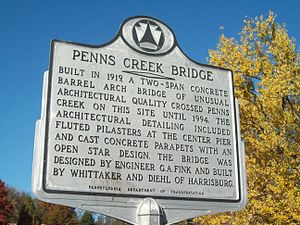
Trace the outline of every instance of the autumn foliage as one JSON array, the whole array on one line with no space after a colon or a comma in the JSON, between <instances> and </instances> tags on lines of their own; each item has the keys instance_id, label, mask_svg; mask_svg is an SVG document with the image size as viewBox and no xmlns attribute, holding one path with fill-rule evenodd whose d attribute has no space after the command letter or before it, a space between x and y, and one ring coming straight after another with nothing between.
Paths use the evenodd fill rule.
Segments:
<instances>
[{"instance_id":1,"label":"autumn foliage","mask_svg":"<svg viewBox=\"0 0 300 225\"><path fill-rule=\"evenodd\" d=\"M60 205L52 204L47 203L39 201L38 206L39 204L38 209L41 221L44 224L53 224L70 225L74 225L78 223L77 218L77 216L74 208L72 208Z\"/></svg>"},{"instance_id":2,"label":"autumn foliage","mask_svg":"<svg viewBox=\"0 0 300 225\"><path fill-rule=\"evenodd\" d=\"M242 138L246 143L246 157L249 200L248 206L242 211L198 218L195 222L202 224L300 224L300 56L296 48L295 40L289 37L286 27L275 22L276 18L271 11L266 18L262 16L254 19L245 19L243 28L240 34L239 42L233 38L227 38L224 34L220 37L217 49L210 51L210 64L231 69L234 75L235 89L235 94L239 101L240 105L241 126Z\"/></svg>"},{"instance_id":3,"label":"autumn foliage","mask_svg":"<svg viewBox=\"0 0 300 225\"><path fill-rule=\"evenodd\" d=\"M6 225L8 222L9 217L12 212L13 208L11 203L9 201L7 197L8 197L8 193L6 188L5 183L0 180L0 225Z\"/></svg>"},{"instance_id":4,"label":"autumn foliage","mask_svg":"<svg viewBox=\"0 0 300 225\"><path fill-rule=\"evenodd\" d=\"M9 223L21 225L35 225L46 224L69 225L116 225L121 224L123 225L127 223L104 216L78 209L66 206L54 204L43 202L35 198L32 198L28 193L20 191L13 187L7 186L0 180L0 225L6 225Z\"/></svg>"}]
</instances>

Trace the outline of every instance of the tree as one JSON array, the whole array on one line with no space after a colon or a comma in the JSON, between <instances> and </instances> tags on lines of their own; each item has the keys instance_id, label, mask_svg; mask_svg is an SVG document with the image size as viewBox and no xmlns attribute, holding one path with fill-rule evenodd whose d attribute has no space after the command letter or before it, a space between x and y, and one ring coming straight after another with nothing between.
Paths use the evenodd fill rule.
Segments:
<instances>
[{"instance_id":1,"label":"tree","mask_svg":"<svg viewBox=\"0 0 300 225\"><path fill-rule=\"evenodd\" d=\"M93 225L95 224L94 220L93 215L91 212L87 211L85 211L85 212L80 219L79 224L80 225Z\"/></svg>"},{"instance_id":2,"label":"tree","mask_svg":"<svg viewBox=\"0 0 300 225\"><path fill-rule=\"evenodd\" d=\"M18 219L18 225L38 225L39 223L37 216L36 210L32 199L30 196L27 196L24 201L24 203L21 209Z\"/></svg>"},{"instance_id":3,"label":"tree","mask_svg":"<svg viewBox=\"0 0 300 225\"><path fill-rule=\"evenodd\" d=\"M16 223L19 219L21 212L24 207L24 206L26 199L30 198L32 200L29 194L18 190L16 188L7 186L8 195L8 199L12 205L13 206L13 210L9 217L9 222L12 223Z\"/></svg>"},{"instance_id":4,"label":"tree","mask_svg":"<svg viewBox=\"0 0 300 225\"><path fill-rule=\"evenodd\" d=\"M115 219L114 218L111 224L114 225L129 225L129 224L121 220Z\"/></svg>"},{"instance_id":5,"label":"tree","mask_svg":"<svg viewBox=\"0 0 300 225\"><path fill-rule=\"evenodd\" d=\"M0 181L0 224L2 225L6 225L8 222L9 215L12 213L13 209L12 205L8 200L8 193L6 189L5 183L1 180Z\"/></svg>"},{"instance_id":6,"label":"tree","mask_svg":"<svg viewBox=\"0 0 300 225\"><path fill-rule=\"evenodd\" d=\"M41 220L41 223L46 224L54 224L69 225L73 225L78 223L77 218L77 216L74 208L69 207L60 205L52 204L47 203L39 201L38 206L39 213L38 211L38 213Z\"/></svg>"},{"instance_id":7,"label":"tree","mask_svg":"<svg viewBox=\"0 0 300 225\"><path fill-rule=\"evenodd\" d=\"M296 48L295 40L289 37L286 27L275 22L276 17L271 11L266 18L262 16L251 19L245 19L239 42L233 38L228 38L221 34L216 50L210 50L210 63L216 66L224 67L232 70L234 75L235 92L240 104L241 130L242 138L246 143L246 157L249 200L247 208L241 211L199 218L195 221L202 224L300 224L300 218L300 137L300 58Z\"/></svg>"},{"instance_id":8,"label":"tree","mask_svg":"<svg viewBox=\"0 0 300 225\"><path fill-rule=\"evenodd\" d=\"M31 225L33 222L32 223L33 219L31 214L30 216L30 214L26 208L25 205L23 205L20 212L19 218L17 224L20 225Z\"/></svg>"}]
</instances>

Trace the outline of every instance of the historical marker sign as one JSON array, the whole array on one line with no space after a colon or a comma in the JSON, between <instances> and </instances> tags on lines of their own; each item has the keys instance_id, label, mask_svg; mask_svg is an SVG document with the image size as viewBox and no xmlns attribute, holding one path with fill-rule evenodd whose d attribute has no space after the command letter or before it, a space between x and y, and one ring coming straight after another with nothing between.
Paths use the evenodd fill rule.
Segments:
<instances>
[{"instance_id":1,"label":"historical marker sign","mask_svg":"<svg viewBox=\"0 0 300 225\"><path fill-rule=\"evenodd\" d=\"M124 22L117 37L108 44L100 46L85 45L54 40L51 47L51 57L47 90L47 97L43 146L44 152L42 167L42 188L45 193L66 194L81 196L87 195L138 198L150 197L162 200L238 203L245 201L243 172L240 152L238 118L233 90L233 80L231 71L196 63L182 53L171 30L161 22L149 17L134 17Z\"/></svg>"}]
</instances>

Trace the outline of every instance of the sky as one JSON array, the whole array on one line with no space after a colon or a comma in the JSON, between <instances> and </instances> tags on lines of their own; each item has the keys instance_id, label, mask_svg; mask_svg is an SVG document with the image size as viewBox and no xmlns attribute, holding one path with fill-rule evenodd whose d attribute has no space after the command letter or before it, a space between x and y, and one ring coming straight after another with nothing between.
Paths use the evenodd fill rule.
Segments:
<instances>
[{"instance_id":1,"label":"sky","mask_svg":"<svg viewBox=\"0 0 300 225\"><path fill-rule=\"evenodd\" d=\"M90 44L103 44L113 39L123 21L132 16L146 15L159 19L172 29L181 48L190 58L201 63L207 63L208 49L215 49L219 36L223 31L226 36L237 38L243 24L245 17L253 17L261 15L267 15L269 10L273 11L277 16L277 23L286 24L289 34L296 39L296 43L299 50L300 30L299 24L300 8L300 1L278 0L269 1L263 0L240 1L234 0L211 0L207 1L191 0L180 1L176 0L169 1L149 0L113 0L109 1L93 0L69 0L34 1L0 0L0 91L1 101L0 120L0 179L21 191L31 193L31 171L34 141L35 123L40 117L43 73L47 70L49 63L50 41L54 39ZM222 32L219 27L225 27Z\"/></svg>"}]
</instances>

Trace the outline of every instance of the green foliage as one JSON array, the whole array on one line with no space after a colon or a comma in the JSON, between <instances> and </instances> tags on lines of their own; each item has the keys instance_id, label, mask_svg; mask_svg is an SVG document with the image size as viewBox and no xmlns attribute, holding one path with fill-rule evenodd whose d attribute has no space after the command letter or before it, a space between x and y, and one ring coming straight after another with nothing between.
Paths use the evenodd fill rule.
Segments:
<instances>
[{"instance_id":1,"label":"green foliage","mask_svg":"<svg viewBox=\"0 0 300 225\"><path fill-rule=\"evenodd\" d=\"M120 220L114 219L112 223L112 225L129 225L129 224L125 222Z\"/></svg>"},{"instance_id":2,"label":"green foliage","mask_svg":"<svg viewBox=\"0 0 300 225\"><path fill-rule=\"evenodd\" d=\"M93 215L91 212L87 211L86 211L80 219L79 224L80 225L93 225L95 224L94 220Z\"/></svg>"},{"instance_id":3,"label":"green foliage","mask_svg":"<svg viewBox=\"0 0 300 225\"><path fill-rule=\"evenodd\" d=\"M25 205L23 205L20 212L19 218L17 224L20 225L29 225L33 224L32 220L33 221L32 215L30 215L30 212L29 214L28 209L26 209Z\"/></svg>"},{"instance_id":4,"label":"green foliage","mask_svg":"<svg viewBox=\"0 0 300 225\"><path fill-rule=\"evenodd\" d=\"M36 213L35 207L31 197L29 196L28 195L25 199L24 203L21 209L18 220L18 225L38 225L39 223Z\"/></svg>"},{"instance_id":5,"label":"green foliage","mask_svg":"<svg viewBox=\"0 0 300 225\"><path fill-rule=\"evenodd\" d=\"M14 223L16 223L18 220L26 198L30 198L30 195L24 192L21 192L16 189L12 187L7 187L8 193L8 199L12 205L13 206L13 210L9 218L9 222Z\"/></svg>"}]
</instances>

